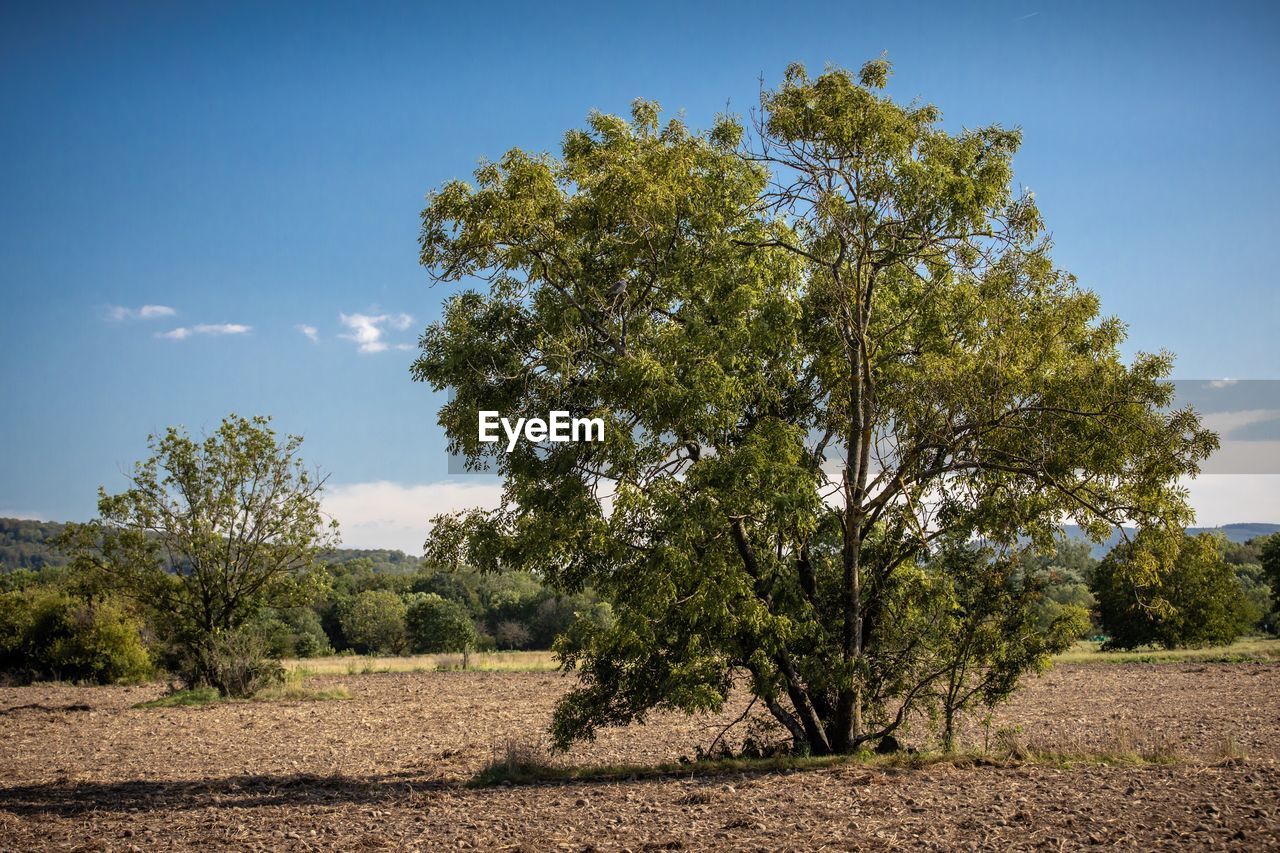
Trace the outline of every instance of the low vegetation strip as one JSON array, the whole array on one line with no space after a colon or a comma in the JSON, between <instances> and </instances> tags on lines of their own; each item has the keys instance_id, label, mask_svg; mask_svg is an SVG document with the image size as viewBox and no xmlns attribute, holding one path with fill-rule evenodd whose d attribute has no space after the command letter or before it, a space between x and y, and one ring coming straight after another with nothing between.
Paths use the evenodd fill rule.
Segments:
<instances>
[{"instance_id":1,"label":"low vegetation strip","mask_svg":"<svg viewBox=\"0 0 1280 853\"><path fill-rule=\"evenodd\" d=\"M760 758L735 757L690 761L665 762L651 765L632 764L579 766L555 763L553 759L533 757L519 751L514 758L502 759L488 765L467 783L467 787L478 788L524 784L582 782L602 783L671 778L686 778L814 771L851 765L871 769L921 769L938 765L966 768L982 766L1003 767L1041 766L1059 768L1069 768L1088 765L1117 766L1166 765L1201 762L1161 751L1139 751L1124 747L1093 752L1075 752L1002 749L995 753L971 751L953 753L902 751L890 754L878 754L872 751L835 756L775 756Z\"/></svg>"},{"instance_id":2,"label":"low vegetation strip","mask_svg":"<svg viewBox=\"0 0 1280 853\"><path fill-rule=\"evenodd\" d=\"M1243 639L1228 645L1211 646L1202 648L1178 649L1151 648L1126 651L1101 651L1098 644L1084 641L1076 643L1072 648L1054 657L1054 662L1060 664L1111 664L1208 663L1255 663L1280 661L1280 638L1268 637L1256 637Z\"/></svg>"},{"instance_id":3,"label":"low vegetation strip","mask_svg":"<svg viewBox=\"0 0 1280 853\"><path fill-rule=\"evenodd\" d=\"M548 651L505 651L486 653L471 653L465 661L463 654L427 654L404 656L339 655L315 658L285 660L284 664L287 670L313 675L351 675L390 672L424 672L461 670L465 670L486 672L544 672L557 670L560 664L554 654Z\"/></svg>"},{"instance_id":4,"label":"low vegetation strip","mask_svg":"<svg viewBox=\"0 0 1280 853\"><path fill-rule=\"evenodd\" d=\"M210 687L200 687L173 691L155 699L137 703L133 707L140 708L199 707L214 704L230 702L311 701L351 699L352 695L348 688L341 684L324 687L306 686L303 673L294 671L288 673L283 682L261 688L250 697L239 699L223 696L217 689Z\"/></svg>"}]
</instances>

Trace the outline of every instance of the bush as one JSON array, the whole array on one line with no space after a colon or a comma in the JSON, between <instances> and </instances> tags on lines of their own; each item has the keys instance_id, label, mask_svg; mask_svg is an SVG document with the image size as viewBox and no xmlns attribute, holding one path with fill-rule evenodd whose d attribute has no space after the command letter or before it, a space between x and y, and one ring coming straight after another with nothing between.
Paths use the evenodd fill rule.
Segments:
<instances>
[{"instance_id":1,"label":"bush","mask_svg":"<svg viewBox=\"0 0 1280 853\"><path fill-rule=\"evenodd\" d=\"M307 658L332 654L333 650L317 613L308 606L280 611L268 611L255 623L264 636L273 657L290 658Z\"/></svg>"},{"instance_id":2,"label":"bush","mask_svg":"<svg viewBox=\"0 0 1280 853\"><path fill-rule=\"evenodd\" d=\"M212 635L196 647L193 655L201 655L199 660L190 655L182 658L179 670L184 680L191 686L210 686L217 689L222 696L246 699L265 687L284 683L284 669L280 662L272 656L266 637L254 626L246 626L235 630Z\"/></svg>"},{"instance_id":3,"label":"bush","mask_svg":"<svg viewBox=\"0 0 1280 853\"><path fill-rule=\"evenodd\" d=\"M143 640L141 622L117 600L106 598L91 601L75 597L61 590L45 587L30 587L21 591L0 594L0 667L24 680L48 678L109 683L144 680L152 675L154 667Z\"/></svg>"},{"instance_id":4,"label":"bush","mask_svg":"<svg viewBox=\"0 0 1280 853\"><path fill-rule=\"evenodd\" d=\"M1093 573L1092 588L1097 599L1100 622L1110 637L1104 649L1131 649L1146 645L1159 645L1169 649L1233 643L1261 617L1248 600L1232 567L1225 561L1213 535L1184 536L1172 554L1165 554L1162 570L1154 573L1137 569L1133 564L1141 554L1153 554L1143 533L1134 542L1117 545L1100 563Z\"/></svg>"},{"instance_id":5,"label":"bush","mask_svg":"<svg viewBox=\"0 0 1280 853\"><path fill-rule=\"evenodd\" d=\"M493 636L497 648L505 650L518 650L528 648L531 641L532 633L529 628L520 622L512 620L504 620L496 625Z\"/></svg>"},{"instance_id":6,"label":"bush","mask_svg":"<svg viewBox=\"0 0 1280 853\"><path fill-rule=\"evenodd\" d=\"M386 589L364 591L351 600L340 615L341 626L345 637L356 650L365 653L402 653L407 646L406 627L406 605L399 595Z\"/></svg>"},{"instance_id":7,"label":"bush","mask_svg":"<svg viewBox=\"0 0 1280 853\"><path fill-rule=\"evenodd\" d=\"M476 628L466 608L456 602L446 600L432 592L416 595L408 610L407 623L410 640L414 651L426 653L465 652L473 648L477 639Z\"/></svg>"}]
</instances>

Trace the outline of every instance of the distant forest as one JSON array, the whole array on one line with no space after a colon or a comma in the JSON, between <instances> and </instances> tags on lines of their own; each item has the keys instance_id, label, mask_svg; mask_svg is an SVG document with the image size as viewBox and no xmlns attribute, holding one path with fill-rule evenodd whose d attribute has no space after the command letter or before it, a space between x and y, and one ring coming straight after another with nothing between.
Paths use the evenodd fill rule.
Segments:
<instances>
[{"instance_id":1,"label":"distant forest","mask_svg":"<svg viewBox=\"0 0 1280 853\"><path fill-rule=\"evenodd\" d=\"M526 571L487 576L472 570L447 571L398 550L339 548L320 555L328 571L327 587L310 606L262 612L257 625L276 656L306 657L350 650L356 653L401 653L425 650L415 640L413 607L443 600L474 624L474 634L466 643L475 650L547 649L581 615L596 623L610 620L610 607L589 590L561 596ZM59 523L4 518L0 520L0 594L42 588L74 587L76 582L67 557L50 544L65 526Z\"/></svg>"},{"instance_id":2,"label":"distant forest","mask_svg":"<svg viewBox=\"0 0 1280 853\"><path fill-rule=\"evenodd\" d=\"M474 626L466 645L476 649L547 649L581 617L598 626L610 623L613 609L589 589L569 596L559 595L528 571L486 575L467 568L452 572L398 550L340 548L320 556L328 571L327 586L309 606L260 613L257 626L276 656L307 657L341 652L394 654L428 650L433 643L422 640L415 628L414 608L446 607ZM1113 543L1094 546L1069 527L1055 554L1032 558L1025 566L1044 578L1039 621L1045 626L1066 610L1076 610L1085 622L1080 637L1097 637L1104 633L1092 587L1099 558ZM75 580L67 559L49 543L65 526L60 523L0 518L0 595L39 588L75 588ZM1254 629L1274 633L1276 617L1261 554L1264 537L1280 530L1280 525L1242 524L1209 530L1221 535L1220 556L1229 566Z\"/></svg>"},{"instance_id":3,"label":"distant forest","mask_svg":"<svg viewBox=\"0 0 1280 853\"><path fill-rule=\"evenodd\" d=\"M19 569L37 570L48 567L60 567L69 564L69 559L50 546L48 542L64 530L64 523L10 518L0 518L0 571ZM420 560L398 550L341 548L326 553L322 558L325 563L344 564L357 559L367 559L372 563L375 571L386 573L412 573L420 567Z\"/></svg>"},{"instance_id":4,"label":"distant forest","mask_svg":"<svg viewBox=\"0 0 1280 853\"><path fill-rule=\"evenodd\" d=\"M47 542L63 530L63 523L9 518L0 518L0 572L21 568L33 570L67 565L68 559L49 546ZM421 560L398 550L340 548L326 553L322 558L325 563L344 564L357 559L367 559L377 573L412 574L421 567ZM1214 528L1189 528L1187 532L1192 535L1203 532L1222 534L1229 542L1242 544L1280 531L1280 524L1258 523L1236 523ZM1106 542L1099 544L1089 543L1093 557L1100 557L1112 548L1121 538L1118 532ZM1069 539L1084 539L1077 528L1070 526L1063 530Z\"/></svg>"}]
</instances>

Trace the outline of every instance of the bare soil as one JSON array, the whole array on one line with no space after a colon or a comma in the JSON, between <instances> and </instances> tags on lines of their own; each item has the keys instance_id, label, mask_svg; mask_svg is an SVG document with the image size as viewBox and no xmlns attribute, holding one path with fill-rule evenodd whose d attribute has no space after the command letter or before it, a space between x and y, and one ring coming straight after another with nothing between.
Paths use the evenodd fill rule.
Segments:
<instances>
[{"instance_id":1,"label":"bare soil","mask_svg":"<svg viewBox=\"0 0 1280 853\"><path fill-rule=\"evenodd\" d=\"M161 695L162 686L89 688L49 685L0 689L0 849L462 849L585 850L722 849L726 850L977 849L1060 849L1105 844L1144 849L1280 849L1280 664L1178 665L1062 665L1031 684L987 726L971 724L964 735L972 745L995 739L1036 749L1072 753L1134 751L1178 759L1175 763L1132 766L1035 764L897 769L851 764L820 770L470 789L463 786L510 741L528 747L543 735L556 699L572 682L555 673L395 673L325 677L313 684L345 684L354 698L345 701L236 703L190 708L135 709L134 704ZM655 714L643 725L612 731L556 760L582 765L657 764L691 754L745 708L742 696L716 718ZM920 720L905 741L924 744L931 732Z\"/></svg>"}]
</instances>

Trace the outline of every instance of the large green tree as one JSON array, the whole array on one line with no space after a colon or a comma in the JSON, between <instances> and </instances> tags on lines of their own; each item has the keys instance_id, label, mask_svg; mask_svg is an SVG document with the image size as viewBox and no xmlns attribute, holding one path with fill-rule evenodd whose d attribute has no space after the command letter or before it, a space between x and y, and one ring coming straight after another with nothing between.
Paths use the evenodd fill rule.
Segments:
<instances>
[{"instance_id":1,"label":"large green tree","mask_svg":"<svg viewBox=\"0 0 1280 853\"><path fill-rule=\"evenodd\" d=\"M278 439L267 418L231 415L201 441L177 427L149 439L150 457L134 465L128 490L112 495L99 489L98 518L87 524L69 524L59 539L61 547L73 555L77 566L93 572L142 605L174 651L175 663L189 682L210 684L226 693L244 692L253 681L242 674L260 669L256 661L230 660L260 646L236 634L264 608L286 608L307 602L325 575L315 564L316 554L336 544L337 523L322 514L319 499L325 479L306 467L299 457L300 437Z\"/></svg>"},{"instance_id":2,"label":"large green tree","mask_svg":"<svg viewBox=\"0 0 1280 853\"><path fill-rule=\"evenodd\" d=\"M553 733L562 746L606 726L640 720L654 707L718 709L739 674L803 750L845 752L893 731L943 675L921 667L917 681L879 678L893 663L897 575L923 560L937 536L980 537L997 547L1028 539L1044 548L1064 518L1101 537L1120 519L1169 530L1189 519L1177 482L1217 445L1192 411L1170 411L1169 354L1121 358L1122 322L1099 315L1098 299L1053 265L1035 200L1013 188L1012 160L1021 133L996 126L948 133L933 106L897 103L883 94L889 65L877 60L856 75L835 69L816 77L793 65L749 124L724 116L705 134L661 118L657 104L637 100L629 120L599 113L565 136L560 156L513 151L431 194L422 218L421 260L436 281L460 285L424 338L413 376L455 393L439 414L454 452L505 475L502 506L437 519L432 554L491 570L532 569L566 592L590 585L615 604L615 619L565 653L582 680L558 707ZM511 451L478 440L479 409L516 417L562 410L606 420L603 443L520 443ZM1153 559L1134 562L1135 572L1157 572Z\"/></svg>"},{"instance_id":3,"label":"large green tree","mask_svg":"<svg viewBox=\"0 0 1280 853\"><path fill-rule=\"evenodd\" d=\"M1091 586L1097 599L1100 623L1110 637L1104 647L1130 649L1145 645L1159 645L1169 649L1231 643L1240 637L1264 614L1247 598L1234 568L1224 559L1220 541L1208 532L1162 545L1168 551L1167 568L1154 577L1134 573L1128 566L1135 553L1141 552L1147 535L1144 531L1134 540L1118 544L1094 569Z\"/></svg>"}]
</instances>

